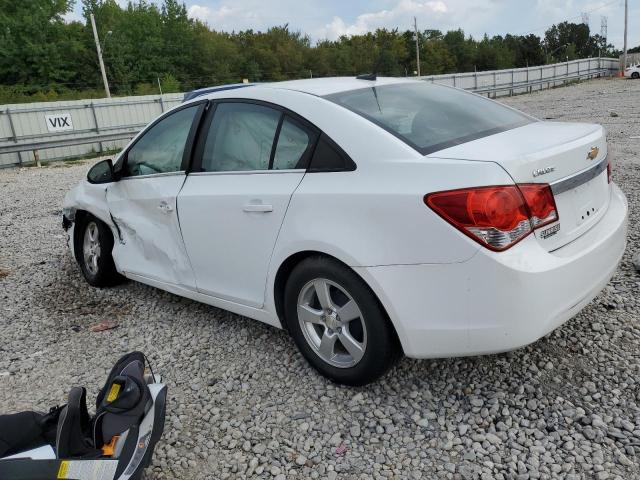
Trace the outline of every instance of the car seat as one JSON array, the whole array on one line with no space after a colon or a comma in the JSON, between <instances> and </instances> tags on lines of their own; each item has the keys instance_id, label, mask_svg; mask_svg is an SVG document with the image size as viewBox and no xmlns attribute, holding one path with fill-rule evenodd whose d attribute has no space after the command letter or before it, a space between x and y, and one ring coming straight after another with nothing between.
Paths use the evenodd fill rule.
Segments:
<instances>
[{"instance_id":1,"label":"car seat","mask_svg":"<svg viewBox=\"0 0 640 480\"><path fill-rule=\"evenodd\" d=\"M87 410L86 389L82 387L71 388L66 406L52 408L49 413L27 412L0 416L0 480L97 479L101 480L138 479L142 474L143 469L150 464L154 448L163 431L166 408L166 387L155 374L145 375L146 364L144 355L140 352L132 352L122 357L112 369L96 400L96 413L92 418ZM87 476L89 472L100 472L97 476L93 474Z\"/></svg>"}]
</instances>

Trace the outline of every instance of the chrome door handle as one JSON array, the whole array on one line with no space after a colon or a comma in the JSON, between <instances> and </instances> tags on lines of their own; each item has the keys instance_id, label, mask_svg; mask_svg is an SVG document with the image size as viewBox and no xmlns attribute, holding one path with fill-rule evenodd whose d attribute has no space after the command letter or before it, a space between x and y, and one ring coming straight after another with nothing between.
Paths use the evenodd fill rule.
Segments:
<instances>
[{"instance_id":1,"label":"chrome door handle","mask_svg":"<svg viewBox=\"0 0 640 480\"><path fill-rule=\"evenodd\" d=\"M244 206L243 211L248 212L260 212L265 213L274 211L273 210L273 206L268 204L259 204L249 203Z\"/></svg>"},{"instance_id":2,"label":"chrome door handle","mask_svg":"<svg viewBox=\"0 0 640 480\"><path fill-rule=\"evenodd\" d=\"M169 213L173 211L173 207L168 203L165 201L161 201L159 205L158 206L159 209L165 213Z\"/></svg>"}]
</instances>

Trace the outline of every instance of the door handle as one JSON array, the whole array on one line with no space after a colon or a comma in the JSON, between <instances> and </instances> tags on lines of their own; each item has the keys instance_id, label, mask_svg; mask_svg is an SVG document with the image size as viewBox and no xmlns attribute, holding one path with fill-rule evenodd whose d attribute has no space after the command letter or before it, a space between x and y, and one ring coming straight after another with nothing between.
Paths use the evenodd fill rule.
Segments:
<instances>
[{"instance_id":1,"label":"door handle","mask_svg":"<svg viewBox=\"0 0 640 480\"><path fill-rule=\"evenodd\" d=\"M169 213L173 211L173 207L168 203L165 201L161 201L158 207L161 211L165 213Z\"/></svg>"},{"instance_id":2,"label":"door handle","mask_svg":"<svg viewBox=\"0 0 640 480\"><path fill-rule=\"evenodd\" d=\"M265 213L272 212L273 210L273 206L268 204L249 203L244 206L243 211L248 212L258 212Z\"/></svg>"}]
</instances>

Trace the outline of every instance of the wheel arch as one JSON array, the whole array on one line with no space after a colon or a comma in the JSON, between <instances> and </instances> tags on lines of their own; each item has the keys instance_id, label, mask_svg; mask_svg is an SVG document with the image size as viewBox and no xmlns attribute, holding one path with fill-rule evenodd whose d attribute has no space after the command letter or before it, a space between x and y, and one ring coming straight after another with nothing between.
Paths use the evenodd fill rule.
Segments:
<instances>
[{"instance_id":1,"label":"wheel arch","mask_svg":"<svg viewBox=\"0 0 640 480\"><path fill-rule=\"evenodd\" d=\"M103 220L97 215L88 210L77 208L74 212L74 223L73 236L74 256L79 263L81 259L79 256L82 251L82 237L84 232L77 226L83 225L88 217L92 217L101 222L107 227L107 231L111 234L114 244L116 239L113 232L111 225Z\"/></svg>"},{"instance_id":2,"label":"wheel arch","mask_svg":"<svg viewBox=\"0 0 640 480\"><path fill-rule=\"evenodd\" d=\"M82 234L83 236L82 228L77 228L82 225L83 225L89 215L91 215L88 211L80 209L75 210L74 217L73 240L74 254L75 258L78 263L81 261L80 255L82 251Z\"/></svg>"},{"instance_id":3,"label":"wheel arch","mask_svg":"<svg viewBox=\"0 0 640 480\"><path fill-rule=\"evenodd\" d=\"M284 330L288 331L288 325L284 313L284 293L286 283L291 273L297 265L309 257L318 256L333 260L341 264L355 273L371 291L382 309L391 325L393 331L398 345L403 349L399 334L395 323L386 307L375 290L365 278L356 270L343 261L336 257L327 253L315 250L304 250L289 255L280 265L274 278L273 297L276 313Z\"/></svg>"}]
</instances>

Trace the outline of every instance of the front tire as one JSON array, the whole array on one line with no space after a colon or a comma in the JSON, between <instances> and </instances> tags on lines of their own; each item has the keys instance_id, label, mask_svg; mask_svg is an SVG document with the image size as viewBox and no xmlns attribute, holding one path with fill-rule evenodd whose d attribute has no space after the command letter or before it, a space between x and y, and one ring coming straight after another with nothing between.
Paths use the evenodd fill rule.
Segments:
<instances>
[{"instance_id":1,"label":"front tire","mask_svg":"<svg viewBox=\"0 0 640 480\"><path fill-rule=\"evenodd\" d=\"M337 261L321 256L314 256L304 260L293 269L285 287L285 317L290 332L300 351L314 368L336 382L351 385L362 385L372 382L384 374L396 362L400 350L395 332L384 310L373 292L355 272Z\"/></svg>"},{"instance_id":2,"label":"front tire","mask_svg":"<svg viewBox=\"0 0 640 480\"><path fill-rule=\"evenodd\" d=\"M633 72L631 76L632 79L639 79L640 77L640 73L638 72Z\"/></svg>"},{"instance_id":3,"label":"front tire","mask_svg":"<svg viewBox=\"0 0 640 480\"><path fill-rule=\"evenodd\" d=\"M78 231L78 235L75 247L77 251L76 256L83 275L88 283L95 287L106 287L115 285L122 282L123 278L117 271L111 254L114 244L113 236L108 226L92 215L88 214L75 226Z\"/></svg>"}]
</instances>

